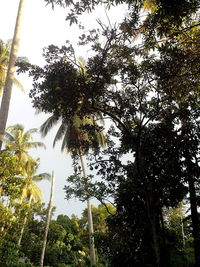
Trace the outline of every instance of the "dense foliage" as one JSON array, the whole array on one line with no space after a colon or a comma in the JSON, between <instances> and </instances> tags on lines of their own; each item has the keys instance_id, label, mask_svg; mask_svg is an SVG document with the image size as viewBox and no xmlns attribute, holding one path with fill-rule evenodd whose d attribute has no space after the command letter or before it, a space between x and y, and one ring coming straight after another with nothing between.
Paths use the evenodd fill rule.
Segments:
<instances>
[{"instance_id":1,"label":"dense foliage","mask_svg":"<svg viewBox=\"0 0 200 267\"><path fill-rule=\"evenodd\" d=\"M98 119L97 113L108 121L109 127L106 136L107 148L101 149L96 142L94 153L90 153L90 144L95 134L102 131L102 127L97 127L98 123L75 123L83 138L73 139L73 146L79 149L87 147L83 152L87 154L90 176L82 177L78 155L73 155L74 174L68 178L65 188L66 198L76 197L83 201L91 197L96 197L103 205L92 209L95 230L94 234L99 266L153 266L157 267L174 266L200 266L200 225L198 208L200 195L199 186L200 163L199 156L199 110L200 46L199 1L195 0L188 1L184 0L172 1L161 0L129 1L83 1L79 2L58 0L45 0L46 4L70 6L71 10L67 17L70 23L79 22L79 16L86 12L92 12L98 5L105 4L109 10L114 6L126 6L128 11L125 18L113 25L106 25L99 21L99 27L81 35L79 45L91 47L92 54L88 58L84 68L77 62L75 50L69 42L60 48L52 44L44 50L45 66L41 67L22 62L18 63L18 72L28 72L34 82L30 94L34 107L44 112L51 114L55 121L61 120L63 126L59 136L69 135L67 129L73 125L75 116L80 121ZM18 207L17 200L23 187L23 180L17 178L23 168L16 164L16 155L1 153L2 162L8 164L8 170L4 171L3 164L1 186L2 201L1 209L6 211L6 216L2 224L0 251L5 266L17 265L20 252L33 264L38 265L42 229L44 222L42 207L37 205L30 209L30 205ZM55 266L69 265L76 266L89 266L89 241L87 231L87 212L84 211L81 219L61 215L51 222L45 257L45 264ZM21 215L31 213L24 233L20 250L16 246L16 238L13 234L13 226L19 227ZM115 208L108 205L106 198L114 203ZM9 200L11 207L3 204ZM65 142L62 148L67 148Z\"/></svg>"}]
</instances>

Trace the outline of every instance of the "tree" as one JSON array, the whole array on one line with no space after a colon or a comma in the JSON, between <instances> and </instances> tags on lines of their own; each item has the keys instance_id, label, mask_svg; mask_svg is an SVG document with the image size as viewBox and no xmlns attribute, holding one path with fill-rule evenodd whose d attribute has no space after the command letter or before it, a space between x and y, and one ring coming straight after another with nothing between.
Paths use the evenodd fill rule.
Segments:
<instances>
[{"instance_id":1,"label":"tree","mask_svg":"<svg viewBox=\"0 0 200 267\"><path fill-rule=\"evenodd\" d=\"M69 218L68 216L60 214L56 219L50 221L48 234L45 252L44 263L45 266L52 266L69 265L76 266L80 265L89 266L89 261L86 257L86 249L82 242L81 233L82 229L79 223L80 219L73 215ZM27 222L27 226L25 229L20 252L24 254L24 258L29 259L34 266L39 265L40 257L41 240L43 239L44 230L46 222L47 209L44 208L44 205L38 204L34 206L32 211ZM87 247L88 250L88 244Z\"/></svg>"},{"instance_id":2,"label":"tree","mask_svg":"<svg viewBox=\"0 0 200 267\"><path fill-rule=\"evenodd\" d=\"M92 116L87 114L83 117L79 117L78 112L71 117L70 123L64 120L58 130L56 135L54 139L53 145L64 136L61 148L63 150L65 149L75 155L78 154L79 158L80 156L82 170L85 181L87 177L83 160L83 156L91 147L95 149L100 145L105 145L105 137L101 131L97 131L100 129L98 125ZM90 198L87 192L87 187L86 190L88 211L89 232L90 246L90 253L91 265L95 264L96 260L95 259L93 228L92 215L90 202ZM58 120L56 116L52 115L41 127L41 133L45 136L51 128Z\"/></svg>"},{"instance_id":3,"label":"tree","mask_svg":"<svg viewBox=\"0 0 200 267\"><path fill-rule=\"evenodd\" d=\"M21 201L24 199L28 199L28 206L30 206L33 200L39 201L42 197L42 193L38 186L33 181L38 181L44 179L49 179L49 174L44 173L37 175L35 173L38 167L38 160L34 160L29 154L29 149L34 148L41 147L45 147L43 143L31 141L33 140L32 134L38 130L33 128L25 132L23 126L17 123L16 125L8 127L5 136L5 142L6 150L10 151L14 155L16 156L21 164L21 172L24 179L24 185L20 197ZM23 219L22 225L18 241L18 246L20 246L23 235L24 229L27 221L28 211L25 211L25 215ZM31 207L27 207L28 210Z\"/></svg>"},{"instance_id":4,"label":"tree","mask_svg":"<svg viewBox=\"0 0 200 267\"><path fill-rule=\"evenodd\" d=\"M15 201L20 197L24 183L20 176L22 175L21 170L21 165L19 162L17 157L12 155L9 151L4 151L0 153L0 186L1 192L0 209L1 213L0 220L0 255L1 261L0 266L7 266L16 265L18 258L17 248L18 228L18 214L16 209L16 205Z\"/></svg>"},{"instance_id":5,"label":"tree","mask_svg":"<svg viewBox=\"0 0 200 267\"><path fill-rule=\"evenodd\" d=\"M34 128L33 128L25 132L24 127L23 125L17 124L7 128L5 135L4 141L6 149L7 149L17 156L19 160L25 163L29 160L32 161L32 159L28 152L29 149L34 148L42 147L45 148L45 146L42 142L38 142L32 141L33 139L32 134L36 133L38 129Z\"/></svg>"},{"instance_id":6,"label":"tree","mask_svg":"<svg viewBox=\"0 0 200 267\"><path fill-rule=\"evenodd\" d=\"M33 201L34 202L41 201L42 199L42 192L35 182L41 181L45 179L48 180L50 180L50 175L47 173L36 174L38 167L39 166L38 161L32 160L29 159L26 163L26 167L24 169L24 176L25 182L24 186L22 190L22 193L20 197L20 200L28 199L28 207L29 209ZM28 209L25 213L23 220L22 226L18 242L18 246L20 246L24 231L25 226L27 221L28 211Z\"/></svg>"},{"instance_id":7,"label":"tree","mask_svg":"<svg viewBox=\"0 0 200 267\"><path fill-rule=\"evenodd\" d=\"M1 198L1 204L2 208L5 212L1 213L5 215L1 217L1 234L6 233L6 229L10 227L10 221L6 221L11 214L13 217L13 203L16 199L20 197L24 183L20 177L21 173L21 165L18 161L17 157L12 155L9 151L5 151L0 154L0 160L1 158L0 165L0 174L1 178L0 182Z\"/></svg>"},{"instance_id":8,"label":"tree","mask_svg":"<svg viewBox=\"0 0 200 267\"><path fill-rule=\"evenodd\" d=\"M0 114L0 148L1 150L4 135L7 121L10 102L12 90L12 86L14 78L15 65L16 63L19 46L20 36L20 32L22 20L22 15L24 8L26 0L20 0L18 11L13 39L10 54L7 72L5 84L1 103Z\"/></svg>"},{"instance_id":9,"label":"tree","mask_svg":"<svg viewBox=\"0 0 200 267\"><path fill-rule=\"evenodd\" d=\"M122 240L126 237L133 236L134 242L130 242L127 248L134 247L138 254L137 259L129 253L130 261L139 260L144 264L143 254L150 255L150 264L157 266L165 266L166 262L164 256L162 246L165 242L162 211L165 206L172 207L181 201L187 193L186 180L189 185L194 218L193 229L196 237L195 246L196 263L198 267L198 236L198 218L195 185L198 179L199 167L199 159L198 111L199 70L199 61L197 44L199 44L198 34L188 47L187 41L193 39L183 37L190 30L199 27L194 18L194 11L198 9L197 1L181 1L181 9L179 1L154 1L154 8L146 15L145 19L140 21L141 1L129 2L130 12L118 27L107 27L100 22L102 31L94 30L81 36L81 45L90 43L94 53L89 59L86 66L87 76L82 77L78 74L74 60L75 52L70 45L60 48L53 46L47 48L44 55L48 64L43 68L29 65L30 73L35 79L34 87L30 94L36 107L46 112L50 112L69 121L75 113L81 99L81 106L79 112L82 116L101 112L110 118L115 124L115 128L111 130L112 135L118 138L120 144L117 148L113 146L102 155L111 154L107 162L100 157L98 161L94 159L99 165L99 172L109 186L117 205L116 220L120 224L125 236L118 239ZM88 9L87 2L84 6L76 5L68 17L72 21L77 19L77 15ZM123 164L118 158L127 153L131 154L130 162ZM143 38L139 44L135 43L134 39L139 33ZM131 214L140 214L138 221ZM54 3L64 4L64 1L50 1ZM102 1L94 3L92 9ZM151 248L146 245L153 244ZM40 78L44 79L42 83Z\"/></svg>"}]
</instances>

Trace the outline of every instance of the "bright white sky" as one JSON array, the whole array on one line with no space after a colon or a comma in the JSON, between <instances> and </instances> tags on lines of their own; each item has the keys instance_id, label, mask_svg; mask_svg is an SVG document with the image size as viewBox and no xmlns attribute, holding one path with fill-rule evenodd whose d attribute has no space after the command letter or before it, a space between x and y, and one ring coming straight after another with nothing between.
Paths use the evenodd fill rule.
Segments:
<instances>
[{"instance_id":1,"label":"bright white sky","mask_svg":"<svg viewBox=\"0 0 200 267\"><path fill-rule=\"evenodd\" d=\"M24 15L20 47L19 56L27 57L31 63L41 65L44 63L42 56L42 48L50 44L61 45L68 39L75 44L78 38L79 33L77 25L69 27L65 19L67 11L57 7L53 11L50 6L45 6L44 1L42 0L27 0L27 3ZM52 131L43 141L46 145L48 149L44 150L39 149L31 152L35 158L40 158L40 168L39 172L47 172L51 173L54 170L56 178L54 204L56 207L56 214L66 214L69 216L73 213L79 216L86 205L76 200L64 201L64 193L63 189L66 177L72 174L71 160L69 155L60 152L60 144L58 144L54 150L52 146L53 139L55 135L55 131ZM13 88L13 92L10 109L9 118L7 125L13 125L17 123L23 124L27 130L31 128L38 128L45 120L49 116L45 115L36 115L27 93L24 95L17 88ZM0 37L4 42L12 38L13 35L19 0L0 0L1 13L0 20ZM39 185L43 192L45 201L47 202L49 198L50 186L50 182L41 182ZM31 80L25 75L20 75L18 78L27 89L27 92L31 87ZM84 18L84 24L91 26L96 22L93 16L87 14ZM100 9L95 13L95 17L105 18L105 14L104 9ZM77 51L77 56L87 57L87 50L82 49ZM39 135L35 137L35 141L42 141ZM97 201L92 202L97 206ZM117 14L115 11L115 19Z\"/></svg>"}]
</instances>

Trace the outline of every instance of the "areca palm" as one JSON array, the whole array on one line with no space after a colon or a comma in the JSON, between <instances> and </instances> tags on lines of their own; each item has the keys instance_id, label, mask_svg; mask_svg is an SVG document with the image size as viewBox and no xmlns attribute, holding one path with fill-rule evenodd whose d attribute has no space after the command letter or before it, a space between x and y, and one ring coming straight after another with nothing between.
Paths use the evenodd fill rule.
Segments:
<instances>
[{"instance_id":1,"label":"areca palm","mask_svg":"<svg viewBox=\"0 0 200 267\"><path fill-rule=\"evenodd\" d=\"M53 146L55 146L56 142L62 139L62 143L61 150L63 151L64 149L68 152L79 155L81 163L82 171L84 178L87 178L83 157L87 152L90 148L94 149L98 146L105 146L105 137L101 129L95 120L93 115L87 115L80 117L78 113L73 115L73 116L70 120L62 119L59 120L55 115L50 116L43 124L40 129L43 137L45 137L51 128L60 121L61 124L57 132L53 142ZM88 221L89 228L90 250L90 255L91 265L94 265L96 263L95 256L93 229L92 215L89 194L87 197ZM97 116L101 118L101 113Z\"/></svg>"}]
</instances>

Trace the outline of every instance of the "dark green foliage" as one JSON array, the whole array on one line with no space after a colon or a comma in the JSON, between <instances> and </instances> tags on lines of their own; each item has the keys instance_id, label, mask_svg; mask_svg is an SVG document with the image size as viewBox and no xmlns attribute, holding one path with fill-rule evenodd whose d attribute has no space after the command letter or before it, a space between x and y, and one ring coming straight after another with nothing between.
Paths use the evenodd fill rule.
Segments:
<instances>
[{"instance_id":1,"label":"dark green foliage","mask_svg":"<svg viewBox=\"0 0 200 267\"><path fill-rule=\"evenodd\" d=\"M93 54L88 60L86 66L86 75L80 72L74 59L75 53L72 47L68 44L60 48L50 45L45 51L44 55L47 63L44 68L28 65L20 64L21 71L29 70L29 74L34 78L33 88L30 93L34 106L44 111L65 119L69 123L75 113L83 117L87 114L93 114L100 112L110 119L115 126L110 128L108 135L108 148L102 152L97 151L93 157L89 155L91 171L95 171L96 182L86 182L80 177L79 170L75 160L75 173L67 181L74 184L65 186L67 199L73 194L82 199L86 198L87 194L95 196L102 201L109 196L113 197L116 208L116 214L109 217L107 231L97 235L97 246L111 266L172 266L181 266L194 263L190 254L194 246L195 262L197 267L200 263L200 231L198 210L199 158L199 58L200 52L199 26L198 17L193 13L198 10L199 1L176 1L156 0L154 1L107 1L108 6L126 3L130 9L123 22L112 28L103 25L102 30L94 30L82 35L80 39L82 45L90 44L93 50ZM163 209L174 207L185 198L188 193L190 197L193 243L190 251L180 246L180 233L169 228L163 217ZM94 9L101 1L82 2L78 3L61 1L45 1L49 3L64 5L72 4L73 8L68 16L72 23L77 21L77 15ZM147 12L144 21L140 20L141 11L144 3L148 2L152 5ZM137 36L141 37L139 44L133 42ZM123 158L125 154L129 154L129 162Z\"/></svg>"},{"instance_id":2,"label":"dark green foliage","mask_svg":"<svg viewBox=\"0 0 200 267\"><path fill-rule=\"evenodd\" d=\"M84 257L78 252L83 250L83 246L78 236L79 232L78 224L76 224L74 220L65 215L59 215L57 220L51 220L50 225L46 250L45 254L44 265L55 266L62 264L71 264L75 267L78 261L84 261ZM39 221L33 218L29 223L24 235L21 250L23 254L27 256L33 264L37 265L40 259L41 243L42 238L44 229L44 221ZM41 214L42 210L38 213ZM29 246L26 245L29 244Z\"/></svg>"}]
</instances>

